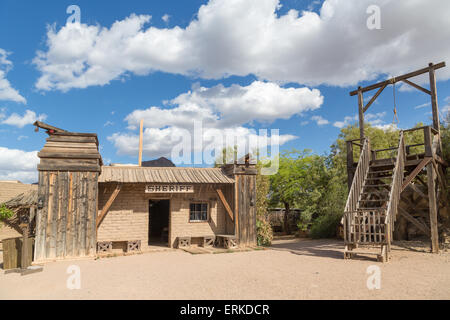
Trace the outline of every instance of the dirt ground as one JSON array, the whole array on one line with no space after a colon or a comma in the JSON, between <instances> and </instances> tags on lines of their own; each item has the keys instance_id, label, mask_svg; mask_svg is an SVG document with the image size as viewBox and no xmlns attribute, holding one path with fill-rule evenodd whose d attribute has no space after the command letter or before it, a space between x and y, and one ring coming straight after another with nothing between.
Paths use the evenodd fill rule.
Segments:
<instances>
[{"instance_id":1,"label":"dirt ground","mask_svg":"<svg viewBox=\"0 0 450 320\"><path fill-rule=\"evenodd\" d=\"M395 245L392 252L392 260L386 264L381 264L370 258L362 258L355 260L343 260L343 245L341 241L333 240L277 240L269 250L214 254L192 254L177 250L92 260L64 261L48 263L44 267L43 272L24 276L17 274L5 274L0 270L0 299L442 299L450 299L450 253L432 254L426 252L426 247L410 243ZM381 273L381 288L369 290L366 283L369 276L366 269L372 265L379 266ZM68 268L72 265L80 266L81 276L81 289L67 289Z\"/></svg>"}]
</instances>

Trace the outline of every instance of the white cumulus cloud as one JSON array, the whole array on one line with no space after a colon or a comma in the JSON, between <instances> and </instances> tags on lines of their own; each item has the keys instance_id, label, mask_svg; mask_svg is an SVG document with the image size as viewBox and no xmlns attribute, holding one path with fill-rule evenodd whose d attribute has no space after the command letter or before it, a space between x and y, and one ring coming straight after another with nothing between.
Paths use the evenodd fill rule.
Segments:
<instances>
[{"instance_id":1,"label":"white cumulus cloud","mask_svg":"<svg viewBox=\"0 0 450 320\"><path fill-rule=\"evenodd\" d=\"M16 113L11 114L10 116L0 122L3 124L5 124L18 127L18 128L22 128L27 125L32 124L36 121L44 121L47 117L47 115L43 114L37 115L35 112L30 110L26 110L24 115L20 115Z\"/></svg>"},{"instance_id":2,"label":"white cumulus cloud","mask_svg":"<svg viewBox=\"0 0 450 320\"><path fill-rule=\"evenodd\" d=\"M326 118L325 120L322 116L312 116L311 119L312 120L316 122L317 124L317 125L321 126L329 124L329 122Z\"/></svg>"},{"instance_id":3,"label":"white cumulus cloud","mask_svg":"<svg viewBox=\"0 0 450 320\"><path fill-rule=\"evenodd\" d=\"M214 137L232 135L236 138L236 142L231 144L248 143L249 140L255 139L259 132L244 126L257 122L268 124L278 119L288 119L295 115L300 115L308 111L319 109L323 102L323 97L318 89L298 88L285 88L273 83L255 81L247 86L233 85L229 87L219 85L209 88L195 85L191 91L182 94L167 102L165 107L152 106L151 108L134 110L125 119L130 130L136 130L141 120L144 120L144 151L147 156L169 155L171 150L179 143L183 136L189 135L193 137L194 127L194 121L201 123L203 130L203 144L194 146L195 151L200 151L214 148ZM138 134L131 132L115 133L108 138L115 146L120 154L134 155L138 149ZM283 144L297 137L291 135L280 134L279 144ZM262 144L270 145L274 143L270 139Z\"/></svg>"},{"instance_id":4,"label":"white cumulus cloud","mask_svg":"<svg viewBox=\"0 0 450 320\"><path fill-rule=\"evenodd\" d=\"M0 100L17 102L20 103L26 103L26 99L20 95L18 91L12 87L10 82L7 80L6 75L11 69L13 65L11 61L6 58L10 54L4 50L0 48Z\"/></svg>"},{"instance_id":5,"label":"white cumulus cloud","mask_svg":"<svg viewBox=\"0 0 450 320\"><path fill-rule=\"evenodd\" d=\"M348 86L363 80L371 80L381 75L398 75L424 66L429 62L439 62L450 56L450 20L448 16L450 1L434 0L423 1L411 0L325 0L318 12L289 10L286 14L279 14L280 2L276 0L211 0L199 8L195 18L185 27L159 28L149 25L151 16L133 14L108 26L73 23L64 26L58 30L53 26L47 31L46 50L37 53L34 62L41 73L35 87L42 90L66 90L106 84L129 74L144 75L158 71L211 79L218 79L232 75L243 76L252 74L263 80L285 83L290 82L313 86L321 84ZM371 5L378 5L381 9L381 30L369 30L366 23L369 16L365 10ZM437 72L438 79L450 79L450 67Z\"/></svg>"},{"instance_id":6,"label":"white cumulus cloud","mask_svg":"<svg viewBox=\"0 0 450 320\"><path fill-rule=\"evenodd\" d=\"M346 116L343 121L335 121L333 125L338 128L343 128L355 122L356 121L358 121L358 116L356 115L354 116Z\"/></svg>"},{"instance_id":7,"label":"white cumulus cloud","mask_svg":"<svg viewBox=\"0 0 450 320\"><path fill-rule=\"evenodd\" d=\"M135 110L125 118L131 129L136 128L142 118L146 127L161 127L169 125L182 127L187 123L192 123L193 119L202 120L204 125L223 128L248 123L253 121L266 122L272 122L277 119L289 119L294 115L318 109L323 103L324 99L319 90L304 88L285 88L273 83L255 81L247 86L233 85L225 88L222 84L209 88L199 86L188 92L182 94L166 103L177 107L171 109L154 107L143 110Z\"/></svg>"},{"instance_id":8,"label":"white cumulus cloud","mask_svg":"<svg viewBox=\"0 0 450 320\"><path fill-rule=\"evenodd\" d=\"M38 181L38 177L37 164L39 163L39 159L37 155L38 151L33 151L29 152L17 149L11 149L3 147L0 147L0 180L18 180L22 182L29 183L33 183Z\"/></svg>"},{"instance_id":9,"label":"white cumulus cloud","mask_svg":"<svg viewBox=\"0 0 450 320\"><path fill-rule=\"evenodd\" d=\"M385 120L384 119L387 113L385 112L380 112L378 113L368 113L364 115L364 121L369 123L373 126L384 130L388 129L392 127L392 124L386 124ZM346 116L343 121L336 121L333 125L338 128L342 128L346 127L351 124L357 123L358 125L359 121L359 118L357 114L353 116Z\"/></svg>"},{"instance_id":10,"label":"white cumulus cloud","mask_svg":"<svg viewBox=\"0 0 450 320\"><path fill-rule=\"evenodd\" d=\"M164 14L161 19L166 23L168 23L170 19L170 15L166 14Z\"/></svg>"}]
</instances>

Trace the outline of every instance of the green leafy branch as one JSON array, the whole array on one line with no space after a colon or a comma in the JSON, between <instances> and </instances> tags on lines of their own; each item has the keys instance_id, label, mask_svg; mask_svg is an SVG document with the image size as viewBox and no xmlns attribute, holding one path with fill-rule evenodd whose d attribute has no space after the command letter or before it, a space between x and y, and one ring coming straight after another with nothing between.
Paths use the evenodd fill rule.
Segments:
<instances>
[{"instance_id":1,"label":"green leafy branch","mask_svg":"<svg viewBox=\"0 0 450 320\"><path fill-rule=\"evenodd\" d=\"M5 204L2 204L0 207L0 220L6 220L12 217L13 217L14 213L11 209L7 208Z\"/></svg>"}]
</instances>

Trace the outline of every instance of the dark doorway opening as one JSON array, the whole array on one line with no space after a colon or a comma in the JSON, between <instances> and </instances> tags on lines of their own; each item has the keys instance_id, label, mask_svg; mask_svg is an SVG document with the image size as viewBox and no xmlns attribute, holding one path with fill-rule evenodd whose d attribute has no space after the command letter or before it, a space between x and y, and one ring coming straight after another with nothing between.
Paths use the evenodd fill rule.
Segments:
<instances>
[{"instance_id":1,"label":"dark doorway opening","mask_svg":"<svg viewBox=\"0 0 450 320\"><path fill-rule=\"evenodd\" d=\"M148 244L153 246L158 245L164 246L168 246L169 224L170 200L150 200L149 203L149 242Z\"/></svg>"}]
</instances>

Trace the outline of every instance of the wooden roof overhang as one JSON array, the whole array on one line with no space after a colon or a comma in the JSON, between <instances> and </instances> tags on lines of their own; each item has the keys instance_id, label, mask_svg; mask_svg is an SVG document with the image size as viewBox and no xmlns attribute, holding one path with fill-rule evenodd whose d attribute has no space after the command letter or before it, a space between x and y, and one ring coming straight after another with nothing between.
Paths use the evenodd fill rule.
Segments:
<instances>
[{"instance_id":1,"label":"wooden roof overhang","mask_svg":"<svg viewBox=\"0 0 450 320\"><path fill-rule=\"evenodd\" d=\"M197 168L175 167L139 167L127 166L121 167L107 166L103 166L101 175L99 177L99 183L139 183L172 184L192 184L196 185L201 184L234 184L234 179L227 175L225 173L221 168Z\"/></svg>"}]
</instances>

